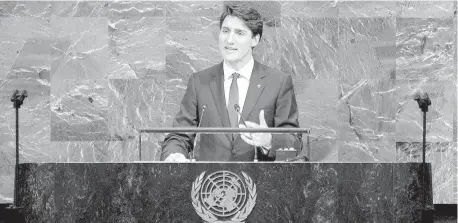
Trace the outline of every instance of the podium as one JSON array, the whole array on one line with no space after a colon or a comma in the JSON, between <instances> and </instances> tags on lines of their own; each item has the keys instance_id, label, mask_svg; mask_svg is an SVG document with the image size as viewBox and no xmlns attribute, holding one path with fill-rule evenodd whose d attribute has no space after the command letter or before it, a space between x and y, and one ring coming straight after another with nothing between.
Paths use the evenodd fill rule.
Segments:
<instances>
[{"instance_id":1,"label":"podium","mask_svg":"<svg viewBox=\"0 0 458 223\"><path fill-rule=\"evenodd\" d=\"M421 185L421 163L271 163L218 163L214 162L174 163L136 163L24 163L19 165L18 194L18 203L27 222L205 222L216 222L210 217L233 213L237 214L237 218L232 217L218 218L220 222L419 222L423 187L427 190L427 203L432 205L431 170L428 163L426 185ZM245 187L244 191L238 188Z\"/></svg>"}]
</instances>

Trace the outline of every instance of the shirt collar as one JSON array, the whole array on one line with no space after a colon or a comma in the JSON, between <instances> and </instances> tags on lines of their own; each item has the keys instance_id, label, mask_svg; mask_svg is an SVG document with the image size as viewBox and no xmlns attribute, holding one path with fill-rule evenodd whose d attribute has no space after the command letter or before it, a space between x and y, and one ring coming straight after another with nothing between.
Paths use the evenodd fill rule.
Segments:
<instances>
[{"instance_id":1,"label":"shirt collar","mask_svg":"<svg viewBox=\"0 0 458 223\"><path fill-rule=\"evenodd\" d=\"M231 79L232 74L235 72L239 73L241 77L245 78L249 81L253 70L254 64L254 60L252 56L251 57L248 63L243 67L239 70L237 71L232 68L228 65L227 65L225 61L223 63L224 79Z\"/></svg>"}]
</instances>

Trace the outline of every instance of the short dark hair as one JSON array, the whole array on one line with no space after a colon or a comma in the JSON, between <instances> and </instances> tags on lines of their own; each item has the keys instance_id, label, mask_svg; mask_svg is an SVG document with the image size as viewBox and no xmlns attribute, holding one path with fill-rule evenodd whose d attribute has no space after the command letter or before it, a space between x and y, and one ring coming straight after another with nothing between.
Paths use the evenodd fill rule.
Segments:
<instances>
[{"instance_id":1,"label":"short dark hair","mask_svg":"<svg viewBox=\"0 0 458 223\"><path fill-rule=\"evenodd\" d=\"M251 7L247 5L239 4L235 4L229 3L224 5L223 13L222 14L220 18L220 29L221 29L224 19L229 15L241 19L245 24L251 31L252 33L252 37L254 37L259 34L260 39L262 37L263 27L263 23L262 18L258 11Z\"/></svg>"}]
</instances>

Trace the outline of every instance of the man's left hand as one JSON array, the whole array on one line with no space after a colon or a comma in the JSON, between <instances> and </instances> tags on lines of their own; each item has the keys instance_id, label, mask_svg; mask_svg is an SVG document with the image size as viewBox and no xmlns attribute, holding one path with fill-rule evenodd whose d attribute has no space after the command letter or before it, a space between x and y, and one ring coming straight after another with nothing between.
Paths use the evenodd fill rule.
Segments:
<instances>
[{"instance_id":1,"label":"man's left hand","mask_svg":"<svg viewBox=\"0 0 458 223\"><path fill-rule=\"evenodd\" d=\"M254 146L261 147L265 155L270 150L271 146L272 135L269 133L241 133L241 138L247 143ZM253 122L247 121L244 123L248 126L246 126L242 124L239 125L239 128L268 128L264 115L264 110L261 110L259 114L260 125Z\"/></svg>"}]
</instances>

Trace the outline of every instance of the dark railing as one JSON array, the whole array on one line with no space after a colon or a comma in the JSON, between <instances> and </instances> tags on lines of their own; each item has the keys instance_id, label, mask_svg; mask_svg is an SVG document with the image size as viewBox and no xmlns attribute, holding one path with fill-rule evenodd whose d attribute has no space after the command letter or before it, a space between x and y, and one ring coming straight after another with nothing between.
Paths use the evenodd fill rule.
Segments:
<instances>
[{"instance_id":1,"label":"dark railing","mask_svg":"<svg viewBox=\"0 0 458 223\"><path fill-rule=\"evenodd\" d=\"M309 148L309 139L310 129L306 128L234 128L212 127L198 127L200 128L192 127L183 128L181 127L163 127L165 128L143 129L138 129L139 135L139 159L142 160L141 149L141 134L144 133L208 133L215 134L215 133L219 134L242 133L274 133L278 134L291 133L303 133L307 134L307 145Z\"/></svg>"},{"instance_id":2,"label":"dark railing","mask_svg":"<svg viewBox=\"0 0 458 223\"><path fill-rule=\"evenodd\" d=\"M211 127L189 128L176 128L171 127L167 128L143 129L138 130L141 133L198 133L220 133L224 134L233 133L291 133L309 133L311 129L303 128L233 128Z\"/></svg>"}]
</instances>

